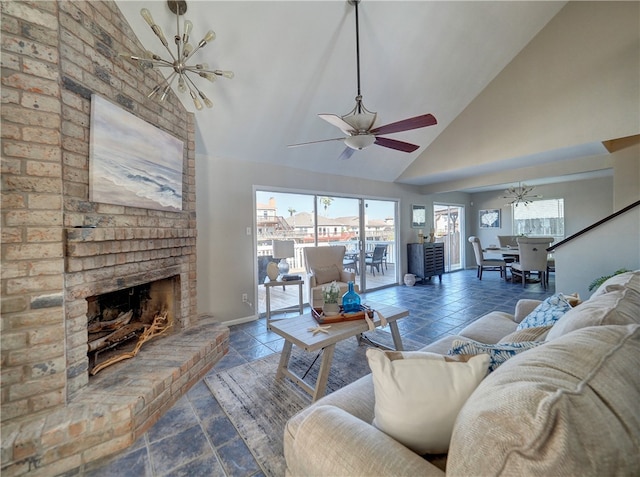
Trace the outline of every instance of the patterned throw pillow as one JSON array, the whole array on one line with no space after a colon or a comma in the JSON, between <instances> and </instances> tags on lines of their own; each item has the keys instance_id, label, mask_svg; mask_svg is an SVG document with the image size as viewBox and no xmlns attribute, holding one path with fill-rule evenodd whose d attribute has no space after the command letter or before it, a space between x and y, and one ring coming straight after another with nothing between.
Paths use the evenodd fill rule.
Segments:
<instances>
[{"instance_id":1,"label":"patterned throw pillow","mask_svg":"<svg viewBox=\"0 0 640 477\"><path fill-rule=\"evenodd\" d=\"M552 325L562 316L571 309L571 305L562 293L557 293L546 299L541 303L528 315L518 325L516 329L520 330L533 327L539 327Z\"/></svg>"},{"instance_id":2,"label":"patterned throw pillow","mask_svg":"<svg viewBox=\"0 0 640 477\"><path fill-rule=\"evenodd\" d=\"M488 354L490 358L489 372L492 372L510 358L522 352L540 345L545 341L518 342L493 344L486 344L470 340L461 340L457 339L452 341L452 346L448 353L450 355L469 355Z\"/></svg>"}]
</instances>

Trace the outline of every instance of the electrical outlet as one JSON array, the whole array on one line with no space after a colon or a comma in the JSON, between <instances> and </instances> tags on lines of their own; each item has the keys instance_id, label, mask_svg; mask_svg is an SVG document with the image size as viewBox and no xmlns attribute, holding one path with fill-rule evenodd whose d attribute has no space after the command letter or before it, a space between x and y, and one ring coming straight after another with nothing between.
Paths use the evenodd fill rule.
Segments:
<instances>
[{"instance_id":1,"label":"electrical outlet","mask_svg":"<svg viewBox=\"0 0 640 477\"><path fill-rule=\"evenodd\" d=\"M243 293L242 296L242 302L244 303L248 302L248 295L247 293Z\"/></svg>"}]
</instances>

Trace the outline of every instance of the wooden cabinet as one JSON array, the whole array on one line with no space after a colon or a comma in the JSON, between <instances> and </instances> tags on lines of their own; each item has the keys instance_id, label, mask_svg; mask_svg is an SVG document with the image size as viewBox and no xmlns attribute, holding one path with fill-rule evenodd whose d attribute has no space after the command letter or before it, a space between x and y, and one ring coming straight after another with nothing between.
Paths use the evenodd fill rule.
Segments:
<instances>
[{"instance_id":1,"label":"wooden cabinet","mask_svg":"<svg viewBox=\"0 0 640 477\"><path fill-rule=\"evenodd\" d=\"M441 282L444 271L444 243L434 243L428 242L423 244L417 243L409 243L407 246L408 268L408 273L415 275L417 279L423 280L438 275Z\"/></svg>"}]
</instances>

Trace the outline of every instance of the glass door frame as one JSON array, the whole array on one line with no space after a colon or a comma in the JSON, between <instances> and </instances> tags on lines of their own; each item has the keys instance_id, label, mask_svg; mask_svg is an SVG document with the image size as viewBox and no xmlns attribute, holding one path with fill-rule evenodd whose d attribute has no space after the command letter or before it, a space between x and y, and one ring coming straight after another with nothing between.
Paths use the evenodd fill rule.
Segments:
<instances>
[{"instance_id":1,"label":"glass door frame","mask_svg":"<svg viewBox=\"0 0 640 477\"><path fill-rule=\"evenodd\" d=\"M363 238L362 234L359 241L360 253L360 270L365 272L360 274L360 289L364 292L371 291L397 285L400 278L399 255L399 225L400 203L398 199L381 198L363 197L360 203L361 207L360 216L361 223L360 230L365 232ZM394 264L393 270L395 275L389 279L389 283L384 283L374 288L367 288L366 261L366 252L370 251L368 245L386 241L386 245L389 245L388 241L380 240L368 240L365 220L366 216L366 211L369 201L374 202L386 202L393 205L393 223L394 231L392 245L393 243L392 252L387 249L386 257L390 257L390 261ZM384 262L380 266L384 276L384 269L381 268L388 264Z\"/></svg>"},{"instance_id":2,"label":"glass door frame","mask_svg":"<svg viewBox=\"0 0 640 477\"><path fill-rule=\"evenodd\" d=\"M450 272L465 269L465 242L464 237L466 236L465 205L440 202L433 202L433 222L436 235L436 241L445 243L445 272ZM438 236L442 231L441 227L438 227L437 215L443 216L440 214L436 214L438 206L440 212L446 208L447 214L446 234ZM449 230L449 226L452 222L451 217L451 210L455 208L458 212L457 217L453 221L454 226L453 231ZM458 258L456 263L451 263L456 255ZM458 231L454 230L457 223Z\"/></svg>"},{"instance_id":3,"label":"glass door frame","mask_svg":"<svg viewBox=\"0 0 640 477\"><path fill-rule=\"evenodd\" d=\"M316 247L318 244L318 213L320 208L319 204L322 198L355 200L358 200L358 225L357 236L358 236L356 249L358 253L358 258L357 269L359 273L355 278L361 293L399 284L398 283L400 270L397 265L399 252L398 245L398 237L399 233L398 222L400 203L399 199L365 197L359 197L333 193L329 194L309 193L315 197L316 204L315 211L315 229ZM386 202L392 205L393 211L393 251L387 255L389 262L395 264L393 268L394 272L394 276L388 282L374 288L369 288L367 284L367 266L366 261L369 243L381 242L377 240L368 241L369 232L367 229L366 213L369 201Z\"/></svg>"},{"instance_id":4,"label":"glass door frame","mask_svg":"<svg viewBox=\"0 0 640 477\"><path fill-rule=\"evenodd\" d=\"M358 264L359 276L355 277L361 292L364 292L399 284L400 269L399 262L400 251L398 247L400 230L400 198L376 197L329 192L322 192L310 190L301 190L293 188L285 188L269 186L253 185L254 216L256 212L257 198L257 193L291 194L307 196L314 202L313 221L314 246L318 246L318 233L319 201L320 197L331 197L358 200L358 231L357 250L359 251ZM388 284L367 290L366 273L362 273L366 268L365 254L361 252L366 249L366 210L367 201L375 201L388 202L393 205L393 238L394 244L393 251L389 256L389 263L393 260L394 266L394 275ZM256 240L254 244L254 257L257 261L257 223L254 227L254 236ZM255 284L260 287L260 283Z\"/></svg>"}]
</instances>

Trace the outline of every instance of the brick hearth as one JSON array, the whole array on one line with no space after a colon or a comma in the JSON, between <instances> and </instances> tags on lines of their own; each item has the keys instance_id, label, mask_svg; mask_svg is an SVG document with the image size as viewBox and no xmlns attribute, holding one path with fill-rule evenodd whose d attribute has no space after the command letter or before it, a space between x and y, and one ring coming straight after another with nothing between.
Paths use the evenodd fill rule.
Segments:
<instances>
[{"instance_id":1,"label":"brick hearth","mask_svg":"<svg viewBox=\"0 0 640 477\"><path fill-rule=\"evenodd\" d=\"M191 386L204 377L211 368L228 350L228 328L212 321L202 320L199 324L177 334L146 343L139 355L132 359L118 363L102 371L63 408L34 419L3 424L2 461L14 463L2 470L10 475L49 476L59 474L120 450L130 445L158 420Z\"/></svg>"}]
</instances>

